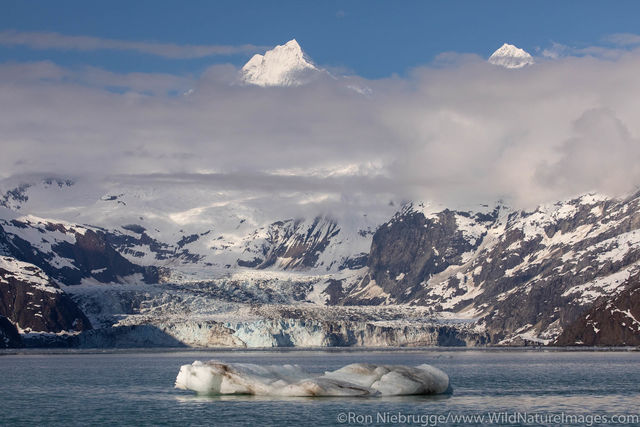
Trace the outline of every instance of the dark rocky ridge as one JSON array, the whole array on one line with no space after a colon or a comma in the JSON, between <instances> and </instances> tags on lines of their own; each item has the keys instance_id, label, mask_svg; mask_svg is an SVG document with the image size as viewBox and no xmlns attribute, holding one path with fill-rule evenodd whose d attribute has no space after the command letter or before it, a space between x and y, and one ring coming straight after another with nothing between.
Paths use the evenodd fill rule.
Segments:
<instances>
[{"instance_id":1,"label":"dark rocky ridge","mask_svg":"<svg viewBox=\"0 0 640 427\"><path fill-rule=\"evenodd\" d=\"M566 328L553 344L563 346L581 345L588 346L640 346L640 293L640 276L636 275L628 280L628 288L621 292L613 298L599 302Z\"/></svg>"},{"instance_id":2,"label":"dark rocky ridge","mask_svg":"<svg viewBox=\"0 0 640 427\"><path fill-rule=\"evenodd\" d=\"M498 211L488 214L465 213L446 210L426 217L410 205L377 230L374 236L369 257L369 272L358 286L346 288L342 283L331 283L326 292L331 304L352 305L370 305L403 303L431 307L434 311L471 312L487 330L493 344L523 342L550 342L593 304L594 295L607 295L614 274L630 274L638 270L640 251L635 233L640 232L640 200L635 196L623 201L586 197L539 208L532 212ZM365 292L373 286L380 288L375 292Z\"/></svg>"},{"instance_id":3,"label":"dark rocky ridge","mask_svg":"<svg viewBox=\"0 0 640 427\"><path fill-rule=\"evenodd\" d=\"M285 270L304 269L313 267L317 265L319 255L326 249L332 238L336 236L340 230L337 223L331 219L323 217L316 217L308 227L302 219L278 221L270 225L267 231L268 236L259 257L255 256L251 259L240 259L236 262L239 266L263 269L276 265ZM348 259L343 262L348 263Z\"/></svg>"},{"instance_id":4,"label":"dark rocky ridge","mask_svg":"<svg viewBox=\"0 0 640 427\"><path fill-rule=\"evenodd\" d=\"M73 300L56 285L50 281L44 286L16 275L15 272L0 268L0 315L6 317L14 324L27 331L58 333L64 331L81 331L91 329L91 323ZM21 272L28 271L39 279L46 279L44 273L35 266L27 266L20 264Z\"/></svg>"},{"instance_id":5,"label":"dark rocky ridge","mask_svg":"<svg viewBox=\"0 0 640 427\"><path fill-rule=\"evenodd\" d=\"M141 226L133 224L121 227L138 235L136 236L113 231L101 230L105 237L106 242L120 253L137 258L145 256L145 253L132 248L139 247L148 247L149 252L153 253L156 260L161 261L176 259L180 259L192 263L196 263L200 261L202 257L189 251L184 246L197 240L200 235L185 236L174 246L167 243L161 242L148 235L145 229Z\"/></svg>"},{"instance_id":6,"label":"dark rocky ridge","mask_svg":"<svg viewBox=\"0 0 640 427\"><path fill-rule=\"evenodd\" d=\"M19 333L15 326L9 319L1 315L0 316L0 349L5 348L14 348L22 346L22 341Z\"/></svg>"},{"instance_id":7,"label":"dark rocky ridge","mask_svg":"<svg viewBox=\"0 0 640 427\"><path fill-rule=\"evenodd\" d=\"M398 302L411 302L428 292L418 285L432 276L444 271L451 265L460 264L462 255L477 248L482 239L474 241L467 239L458 228L456 221L456 214L470 217L470 214L445 210L437 214L435 218L426 218L422 213L413 211L410 206L387 223L378 228L374 235L369 256L369 279L373 281ZM492 215L475 215L478 222L493 224L497 216L497 211Z\"/></svg>"},{"instance_id":8,"label":"dark rocky ridge","mask_svg":"<svg viewBox=\"0 0 640 427\"><path fill-rule=\"evenodd\" d=\"M80 283L82 279L91 277L101 282L118 282L119 278L129 276L133 274L141 274L145 283L158 283L158 269L152 266L146 267L133 264L121 255L109 242L107 234L99 230L85 229L83 234L69 229L63 224L49 222L42 226L35 226L36 230L43 234L43 240L47 232L57 232L73 236L73 244L67 241L51 242L51 252L44 252L15 233L7 233L0 222L0 253L14 257L19 260L33 264L41 268L49 276L67 285L75 285ZM12 220L9 224L17 229L34 227L34 225L16 220ZM67 265L59 266L53 260L58 257L66 258L72 262L73 268Z\"/></svg>"}]
</instances>

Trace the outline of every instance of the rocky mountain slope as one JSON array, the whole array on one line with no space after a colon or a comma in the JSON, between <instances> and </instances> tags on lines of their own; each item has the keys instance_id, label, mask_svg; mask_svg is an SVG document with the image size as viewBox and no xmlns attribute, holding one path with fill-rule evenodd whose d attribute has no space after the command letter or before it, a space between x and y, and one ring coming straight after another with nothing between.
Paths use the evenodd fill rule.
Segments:
<instances>
[{"instance_id":1,"label":"rocky mountain slope","mask_svg":"<svg viewBox=\"0 0 640 427\"><path fill-rule=\"evenodd\" d=\"M169 185L161 189L120 183L97 187L82 181L38 179L18 184L6 181L0 199L0 250L8 267L2 283L4 311L0 313L24 330L57 332L98 328L74 338L68 345L110 345L119 341L142 345L182 344L199 346L350 345L500 344L507 345L562 343L570 328L605 298L615 302L633 287L628 279L640 271L640 199L636 196L621 200L591 194L524 212L499 205L453 210L415 203L396 208L387 204L365 213L354 209L341 217L319 214L285 220L255 203L256 198L194 186L184 193ZM11 275L23 270L55 290L46 295L32 291L19 316L6 302L25 281L17 284ZM595 340L593 345L634 342L612 332L613 341ZM54 302L59 311L36 306L42 298ZM27 306L36 308L28 319L23 317ZM604 314L618 327L623 319ZM37 314L50 319L38 324ZM87 320L71 308L74 303ZM63 312L57 324L50 320ZM250 201L229 204L229 199Z\"/></svg>"},{"instance_id":2,"label":"rocky mountain slope","mask_svg":"<svg viewBox=\"0 0 640 427\"><path fill-rule=\"evenodd\" d=\"M0 315L7 319L21 332L43 332L48 333L71 332L78 332L91 329L91 324L73 300L64 292L39 268L32 264L19 261L12 257L0 256ZM11 331L10 331L4 335L11 338Z\"/></svg>"},{"instance_id":3,"label":"rocky mountain slope","mask_svg":"<svg viewBox=\"0 0 640 427\"><path fill-rule=\"evenodd\" d=\"M640 277L636 274L628 279L624 290L610 298L603 298L590 309L571 324L565 328L553 344L560 345L611 346L623 345L632 346L640 346L640 296Z\"/></svg>"},{"instance_id":4,"label":"rocky mountain slope","mask_svg":"<svg viewBox=\"0 0 640 427\"><path fill-rule=\"evenodd\" d=\"M7 318L3 316L0 316L0 349L5 348L14 348L22 346L22 341L19 333L17 329L13 323Z\"/></svg>"},{"instance_id":5,"label":"rocky mountain slope","mask_svg":"<svg viewBox=\"0 0 640 427\"><path fill-rule=\"evenodd\" d=\"M402 303L432 307L436 311L448 311L473 317L492 337L492 341L505 343L528 341L548 343L600 297L619 293L627 287L626 279L637 271L640 252L640 217L638 197L616 200L589 195L553 205L541 206L531 212L512 211L499 206L489 212L476 213L445 211L426 214L410 207L379 228L374 236L369 261L369 270L362 282L348 293L347 300L367 289L377 288L375 302Z\"/></svg>"}]
</instances>

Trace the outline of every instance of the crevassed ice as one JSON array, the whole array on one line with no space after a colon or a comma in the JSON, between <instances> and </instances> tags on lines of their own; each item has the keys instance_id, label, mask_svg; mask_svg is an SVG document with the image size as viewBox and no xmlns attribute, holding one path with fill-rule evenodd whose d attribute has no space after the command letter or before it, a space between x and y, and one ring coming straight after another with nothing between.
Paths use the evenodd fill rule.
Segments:
<instances>
[{"instance_id":1,"label":"crevassed ice","mask_svg":"<svg viewBox=\"0 0 640 427\"><path fill-rule=\"evenodd\" d=\"M229 364L218 361L201 362L197 361L181 367L175 382L175 388L194 391L200 394L218 395L239 394L270 396L386 396L437 394L446 392L449 387L449 379L446 373L432 366L424 364L415 367L395 365L378 365L361 363L351 364L334 371L328 371L321 375L314 375L304 371L298 365L264 366L249 364Z\"/></svg>"}]
</instances>

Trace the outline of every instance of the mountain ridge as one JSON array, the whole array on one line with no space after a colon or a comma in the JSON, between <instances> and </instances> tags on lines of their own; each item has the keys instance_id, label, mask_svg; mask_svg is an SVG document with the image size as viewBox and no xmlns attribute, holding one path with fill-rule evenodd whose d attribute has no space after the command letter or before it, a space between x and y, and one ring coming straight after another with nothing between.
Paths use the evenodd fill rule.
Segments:
<instances>
[{"instance_id":1,"label":"mountain ridge","mask_svg":"<svg viewBox=\"0 0 640 427\"><path fill-rule=\"evenodd\" d=\"M278 212L257 215L248 205L219 205L210 197L219 190L194 189L175 206L179 215L171 211L169 194L178 194L171 188L164 193L123 186L94 189L92 199L80 178L69 185L49 185L46 180L6 186L0 197L15 209L0 208L0 253L36 264L51 275L98 327L92 339L113 328L153 325L179 342L200 346L214 341L189 335L196 323L229 345L328 345L333 342L372 343L383 324L388 330L388 345L433 342L456 342L460 345L495 345L552 344L570 324L604 298L613 298L626 290L626 280L640 269L640 198L615 199L593 194L541 206L531 211L520 211L498 204L465 211L410 202L398 208L387 206L376 215L351 212L352 217L332 217L320 214L298 219L278 219ZM128 261L92 263L86 255L96 248ZM331 331L360 331L362 339L354 341L331 338ZM67 216L63 220L45 219L32 215L42 209ZM80 225L68 221L74 218L94 218L94 225ZM166 219L156 218L154 205L165 212ZM57 274L63 267L79 276ZM280 333L289 336L284 342L273 338ZM408 327L413 338L398 333ZM96 244L83 245L84 235ZM214 206L210 212L198 206Z\"/></svg>"}]
</instances>

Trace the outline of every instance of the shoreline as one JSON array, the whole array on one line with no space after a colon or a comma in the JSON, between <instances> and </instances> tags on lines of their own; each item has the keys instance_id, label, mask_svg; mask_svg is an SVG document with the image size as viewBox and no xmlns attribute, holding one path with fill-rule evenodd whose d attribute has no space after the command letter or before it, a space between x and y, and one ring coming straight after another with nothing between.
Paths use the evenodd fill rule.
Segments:
<instances>
[{"instance_id":1,"label":"shoreline","mask_svg":"<svg viewBox=\"0 0 640 427\"><path fill-rule=\"evenodd\" d=\"M83 349L65 348L26 348L0 349L0 356L11 356L62 355L121 354L202 353L340 353L413 353L436 352L440 353L456 352L509 353L518 352L522 353L539 352L573 353L577 352L594 353L610 352L617 353L640 352L640 347L557 347L535 346L509 347L443 347L280 347L246 348L213 347L209 348L171 347L136 348L87 348Z\"/></svg>"}]
</instances>

